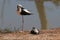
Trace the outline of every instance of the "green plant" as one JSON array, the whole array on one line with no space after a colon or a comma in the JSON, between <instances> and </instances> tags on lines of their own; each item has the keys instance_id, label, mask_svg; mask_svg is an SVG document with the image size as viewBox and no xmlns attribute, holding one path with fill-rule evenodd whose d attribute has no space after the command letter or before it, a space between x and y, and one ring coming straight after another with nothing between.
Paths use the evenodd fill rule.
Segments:
<instances>
[{"instance_id":1,"label":"green plant","mask_svg":"<svg viewBox=\"0 0 60 40\"><path fill-rule=\"evenodd\" d=\"M9 28L5 28L4 31L6 33L11 33L12 32Z\"/></svg>"}]
</instances>

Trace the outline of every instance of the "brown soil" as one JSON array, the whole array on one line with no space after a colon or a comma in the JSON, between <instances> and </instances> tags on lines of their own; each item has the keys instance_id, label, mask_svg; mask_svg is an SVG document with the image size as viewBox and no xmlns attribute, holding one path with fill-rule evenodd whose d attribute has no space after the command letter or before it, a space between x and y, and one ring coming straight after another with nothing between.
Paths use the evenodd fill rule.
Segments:
<instances>
[{"instance_id":1,"label":"brown soil","mask_svg":"<svg viewBox=\"0 0 60 40\"><path fill-rule=\"evenodd\" d=\"M58 29L46 30L42 30L41 29L40 34L36 35L30 34L30 32L29 31L19 32L7 33L0 33L0 40L60 40L60 28L56 28Z\"/></svg>"}]
</instances>

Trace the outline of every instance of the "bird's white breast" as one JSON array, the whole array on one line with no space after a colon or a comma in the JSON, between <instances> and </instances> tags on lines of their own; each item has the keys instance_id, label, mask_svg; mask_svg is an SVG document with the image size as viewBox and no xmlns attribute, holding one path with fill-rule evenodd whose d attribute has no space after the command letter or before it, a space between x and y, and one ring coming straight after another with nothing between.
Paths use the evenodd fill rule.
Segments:
<instances>
[{"instance_id":1,"label":"bird's white breast","mask_svg":"<svg viewBox=\"0 0 60 40\"><path fill-rule=\"evenodd\" d=\"M20 7L19 12L21 12L21 8Z\"/></svg>"}]
</instances>

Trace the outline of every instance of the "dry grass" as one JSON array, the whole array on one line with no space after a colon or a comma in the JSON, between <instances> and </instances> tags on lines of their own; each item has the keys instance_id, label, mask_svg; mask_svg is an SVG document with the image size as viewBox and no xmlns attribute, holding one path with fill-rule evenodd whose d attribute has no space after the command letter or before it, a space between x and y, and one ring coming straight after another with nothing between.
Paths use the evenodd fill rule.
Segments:
<instances>
[{"instance_id":1,"label":"dry grass","mask_svg":"<svg viewBox=\"0 0 60 40\"><path fill-rule=\"evenodd\" d=\"M0 40L60 40L60 28L56 28L58 29L46 30L41 30L39 35L34 35L29 33L29 31L19 32L7 33L3 34L5 33L1 34L3 33L0 33Z\"/></svg>"}]
</instances>

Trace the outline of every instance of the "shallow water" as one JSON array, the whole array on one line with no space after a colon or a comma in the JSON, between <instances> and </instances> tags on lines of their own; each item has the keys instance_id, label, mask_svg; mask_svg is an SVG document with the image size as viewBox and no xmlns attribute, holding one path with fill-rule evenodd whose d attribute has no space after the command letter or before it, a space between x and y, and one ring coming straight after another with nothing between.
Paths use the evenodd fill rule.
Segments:
<instances>
[{"instance_id":1,"label":"shallow water","mask_svg":"<svg viewBox=\"0 0 60 40\"><path fill-rule=\"evenodd\" d=\"M17 1L16 0L7 0L5 1L4 9L3 9L3 16L1 16L2 15L1 10L2 10L1 8L2 8L3 5L3 2L4 0L0 0L0 28L4 29L4 28L9 28L9 29L14 30L14 26L16 29L20 29L21 30L22 27L22 16L18 16L16 12L16 8L17 8ZM41 29L41 23L40 23L41 21L39 20L39 15L34 1L20 1L19 3L22 4L24 8L28 9L29 10L34 14L30 16L24 16L24 30L31 30L31 29L33 26L39 29ZM60 26L60 6L57 7L57 6L54 5L52 2L50 2L49 1L47 2L46 1L44 2L45 12L46 12L47 20L48 21L47 27L48 26L48 29L55 28ZM2 26L3 25L3 26ZM2 26L2 27L1 26Z\"/></svg>"}]
</instances>

